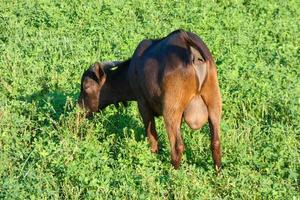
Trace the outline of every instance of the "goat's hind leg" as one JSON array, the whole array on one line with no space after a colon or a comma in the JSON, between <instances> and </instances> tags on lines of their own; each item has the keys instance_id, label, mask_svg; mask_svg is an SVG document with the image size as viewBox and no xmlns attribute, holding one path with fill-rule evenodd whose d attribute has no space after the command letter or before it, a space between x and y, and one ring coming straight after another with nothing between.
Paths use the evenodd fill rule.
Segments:
<instances>
[{"instance_id":1,"label":"goat's hind leg","mask_svg":"<svg viewBox=\"0 0 300 200\"><path fill-rule=\"evenodd\" d=\"M180 129L181 125L182 113L173 113L165 112L163 116L170 143L171 151L171 162L175 169L178 169L180 165L181 159L184 149L184 143L182 138L181 135Z\"/></svg>"},{"instance_id":2,"label":"goat's hind leg","mask_svg":"<svg viewBox=\"0 0 300 200\"><path fill-rule=\"evenodd\" d=\"M212 80L208 85L210 87L205 87L202 95L203 99L207 106L208 110L208 119L210 128L211 136L211 145L212 155L216 171L219 173L221 169L221 159L222 155L221 148L220 134L221 136L220 129L221 116L222 108L222 103L220 91L217 80L216 79L216 73L215 76L210 78L212 78L213 82Z\"/></svg>"}]
</instances>

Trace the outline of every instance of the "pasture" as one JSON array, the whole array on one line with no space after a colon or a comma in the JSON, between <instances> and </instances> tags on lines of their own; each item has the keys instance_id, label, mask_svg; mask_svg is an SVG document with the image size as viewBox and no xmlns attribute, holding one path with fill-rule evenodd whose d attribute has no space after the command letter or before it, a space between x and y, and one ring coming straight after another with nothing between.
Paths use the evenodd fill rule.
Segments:
<instances>
[{"instance_id":1,"label":"pasture","mask_svg":"<svg viewBox=\"0 0 300 200\"><path fill-rule=\"evenodd\" d=\"M0 199L11 199L300 199L300 106L300 16L300 5L298 0L282 1L244 0L215 1L206 0L176 1L150 1L122 0L102 1L54 1L38 0L18 1L2 0L0 4ZM84 70L95 61L114 60L124 60L130 57L139 42L145 38L160 38L179 27L197 33L205 42L212 52L218 66L218 75L223 101L223 111L221 127L221 138L223 153L223 167L221 176L216 177L212 161L208 125L195 132L183 123L182 132L186 148L180 169L175 171L170 163L169 143L162 119L156 118L160 149L157 155L151 153L136 103L130 102L128 108L111 106L99 113L91 120L78 121L76 103L80 90L80 79Z\"/></svg>"}]
</instances>

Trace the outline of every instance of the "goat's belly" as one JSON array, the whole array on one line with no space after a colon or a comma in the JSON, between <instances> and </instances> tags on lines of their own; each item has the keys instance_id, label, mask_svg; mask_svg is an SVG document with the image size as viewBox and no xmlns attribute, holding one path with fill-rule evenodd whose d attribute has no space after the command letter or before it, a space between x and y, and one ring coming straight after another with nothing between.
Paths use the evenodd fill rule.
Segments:
<instances>
[{"instance_id":1,"label":"goat's belly","mask_svg":"<svg viewBox=\"0 0 300 200\"><path fill-rule=\"evenodd\" d=\"M183 115L184 115L184 119L188 126L194 130L199 129L207 122L208 118L208 112L207 107L202 98L200 95L196 95L198 96L194 96L185 109Z\"/></svg>"},{"instance_id":2,"label":"goat's belly","mask_svg":"<svg viewBox=\"0 0 300 200\"><path fill-rule=\"evenodd\" d=\"M153 97L155 98L148 99L149 105L150 105L153 112L155 116L159 116L162 115L162 106L161 99L158 97Z\"/></svg>"}]
</instances>

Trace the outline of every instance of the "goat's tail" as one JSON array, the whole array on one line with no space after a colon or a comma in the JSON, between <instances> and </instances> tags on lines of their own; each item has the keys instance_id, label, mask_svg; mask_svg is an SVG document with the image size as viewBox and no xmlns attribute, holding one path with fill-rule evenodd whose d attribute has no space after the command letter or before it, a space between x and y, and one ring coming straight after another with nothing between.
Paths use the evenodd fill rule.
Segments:
<instances>
[{"instance_id":1,"label":"goat's tail","mask_svg":"<svg viewBox=\"0 0 300 200\"><path fill-rule=\"evenodd\" d=\"M206 45L200 37L193 33L192 32L182 31L183 33L183 35L188 45L194 48L199 51L205 62L206 61L213 61L213 59L212 55L210 51Z\"/></svg>"}]
</instances>

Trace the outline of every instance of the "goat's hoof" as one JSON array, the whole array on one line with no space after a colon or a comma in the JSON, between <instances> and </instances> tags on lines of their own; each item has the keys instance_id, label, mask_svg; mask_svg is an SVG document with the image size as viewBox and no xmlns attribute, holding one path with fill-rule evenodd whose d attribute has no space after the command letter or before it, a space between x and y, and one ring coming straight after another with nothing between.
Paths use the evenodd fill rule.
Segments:
<instances>
[{"instance_id":1,"label":"goat's hoof","mask_svg":"<svg viewBox=\"0 0 300 200\"><path fill-rule=\"evenodd\" d=\"M215 165L216 174L218 177L221 173L221 166L219 166Z\"/></svg>"}]
</instances>

